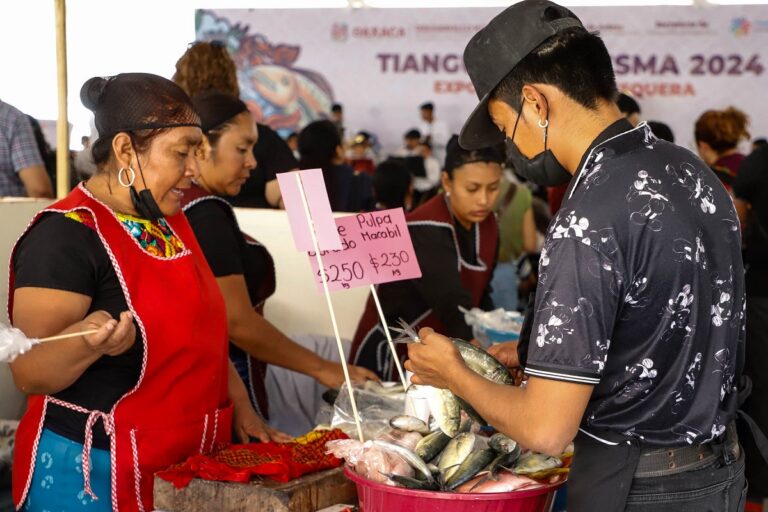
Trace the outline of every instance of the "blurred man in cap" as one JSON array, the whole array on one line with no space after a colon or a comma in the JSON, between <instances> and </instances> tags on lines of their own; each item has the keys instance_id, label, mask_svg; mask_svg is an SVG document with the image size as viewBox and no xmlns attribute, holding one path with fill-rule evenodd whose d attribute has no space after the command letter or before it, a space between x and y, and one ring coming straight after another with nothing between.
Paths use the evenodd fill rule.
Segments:
<instances>
[{"instance_id":1,"label":"blurred man in cap","mask_svg":"<svg viewBox=\"0 0 768 512\"><path fill-rule=\"evenodd\" d=\"M507 8L471 39L464 53L465 64L480 101L461 131L460 143L468 150L507 141L508 152L517 173L545 187L569 183L561 209L550 225L540 260L538 290L519 342L496 345L490 352L509 366L522 366L529 377L526 388L495 384L468 369L450 340L425 328L421 333L422 343L410 345L407 367L415 373L414 382L447 389L466 400L493 426L530 449L558 456L573 439L576 448L568 483L568 512L740 510L745 489L743 460L733 424L739 399L737 389L744 357L744 284L738 221L732 201L713 173L692 152L656 138L645 123L633 128L616 106L617 89L612 63L602 39L586 30L573 12L546 0L525 0Z\"/></svg>"}]
</instances>

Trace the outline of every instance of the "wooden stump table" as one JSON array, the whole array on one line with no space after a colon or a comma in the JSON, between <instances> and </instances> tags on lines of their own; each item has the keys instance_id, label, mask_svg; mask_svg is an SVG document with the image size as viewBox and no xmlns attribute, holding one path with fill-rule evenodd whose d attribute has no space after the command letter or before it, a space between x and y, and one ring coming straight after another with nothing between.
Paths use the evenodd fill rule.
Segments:
<instances>
[{"instance_id":1,"label":"wooden stump table","mask_svg":"<svg viewBox=\"0 0 768 512\"><path fill-rule=\"evenodd\" d=\"M247 484L208 481L196 479L183 489L176 489L171 483L156 477L154 489L154 502L156 510L167 512L201 512L206 511L229 512L313 512L338 503L357 504L356 486L344 476L342 467L308 475L287 483L280 483L268 480L255 481Z\"/></svg>"}]
</instances>

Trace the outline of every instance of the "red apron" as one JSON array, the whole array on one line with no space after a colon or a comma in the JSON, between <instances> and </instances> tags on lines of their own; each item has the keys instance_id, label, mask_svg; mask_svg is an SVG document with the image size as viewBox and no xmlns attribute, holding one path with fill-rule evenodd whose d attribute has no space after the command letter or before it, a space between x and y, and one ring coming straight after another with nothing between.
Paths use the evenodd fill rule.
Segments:
<instances>
[{"instance_id":1,"label":"red apron","mask_svg":"<svg viewBox=\"0 0 768 512\"><path fill-rule=\"evenodd\" d=\"M477 265L468 264L462 257L455 231L455 220L449 208L447 200L443 194L438 194L405 217L409 226L427 226L437 229L449 229L453 237L457 261L457 270L460 274L463 286L472 294L472 307L478 307L484 293L491 281L498 243L498 228L495 215L490 215L482 222L474 226L476 238ZM357 328L349 358L350 362L359 364L358 353L366 349L366 345L386 343L373 297L369 296L366 306ZM415 328L430 327L439 332L445 332L445 327L428 308L414 318L403 319ZM384 378L391 380L396 379L392 363L385 366ZM407 354L406 345L399 344L397 349L400 359L404 360ZM380 355L389 351L387 346L378 351ZM424 268L430 263L420 261L420 266ZM398 319L387 319L392 324Z\"/></svg>"},{"instance_id":2,"label":"red apron","mask_svg":"<svg viewBox=\"0 0 768 512\"><path fill-rule=\"evenodd\" d=\"M88 458L92 439L91 428L96 421L102 420L110 440L112 483L111 497L99 495L99 499L110 499L115 512L153 510L153 474L198 453L207 453L220 444L228 444L231 439L232 407L228 398L228 373L226 313L222 295L183 213L165 219L173 231L182 241L187 249L173 258L160 259L144 251L111 210L94 198L81 184L65 198L39 213L32 221L31 226L46 212L89 211L95 220L97 232L111 260L129 307L139 328L143 345L142 371L136 386L119 400L110 411L89 411L75 404L69 404L48 396L30 395L27 410L17 431L13 470L13 498L18 510L24 504L31 482L39 439L44 422L47 405L52 402L88 415L85 436L83 472L86 492L90 492ZM9 289L9 317L13 318L14 273L11 267Z\"/></svg>"},{"instance_id":3,"label":"red apron","mask_svg":"<svg viewBox=\"0 0 768 512\"><path fill-rule=\"evenodd\" d=\"M265 301L276 291L276 279L274 262L268 250L260 243L242 231L245 245L243 266L245 270L244 277L253 307L258 313L263 315ZM230 342L230 358L239 368L242 363L247 367L247 375L241 374L255 409L266 419L269 419L269 405L265 382L267 370L267 364L253 357ZM211 194L197 185L193 185L190 189L186 190L182 202L182 207L185 212L204 201L217 201L224 205L234 225L239 227L234 211L230 203L221 197ZM265 262L266 272L250 271L249 264L258 258Z\"/></svg>"}]
</instances>

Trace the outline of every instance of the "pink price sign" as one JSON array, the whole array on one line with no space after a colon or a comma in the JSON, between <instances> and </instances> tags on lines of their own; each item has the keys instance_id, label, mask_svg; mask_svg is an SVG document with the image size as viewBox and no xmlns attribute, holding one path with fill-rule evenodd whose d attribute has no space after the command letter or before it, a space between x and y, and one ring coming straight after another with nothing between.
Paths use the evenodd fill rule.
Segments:
<instances>
[{"instance_id":1,"label":"pink price sign","mask_svg":"<svg viewBox=\"0 0 768 512\"><path fill-rule=\"evenodd\" d=\"M321 251L323 270L319 270L314 252L310 252L309 256L318 288L322 293L322 283L325 279L330 290L334 291L395 281L420 278L422 274L415 254L403 211L399 208L388 210L347 216L335 219L338 234L341 239L342 250Z\"/></svg>"}]
</instances>

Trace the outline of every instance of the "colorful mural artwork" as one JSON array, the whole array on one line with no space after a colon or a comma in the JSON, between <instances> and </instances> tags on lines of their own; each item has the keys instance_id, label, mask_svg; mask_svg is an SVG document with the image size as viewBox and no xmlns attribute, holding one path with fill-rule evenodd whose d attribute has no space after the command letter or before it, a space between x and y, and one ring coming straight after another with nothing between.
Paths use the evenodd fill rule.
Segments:
<instances>
[{"instance_id":1,"label":"colorful mural artwork","mask_svg":"<svg viewBox=\"0 0 768 512\"><path fill-rule=\"evenodd\" d=\"M196 40L207 41L219 41L226 45L236 64L241 95L258 122L269 125L283 136L300 129L311 121L325 117L329 111L334 100L333 88L321 73L296 66L301 52L301 46L281 43L272 43L263 34L251 33L250 26L234 22L206 10L198 10L196 14Z\"/></svg>"}]
</instances>

